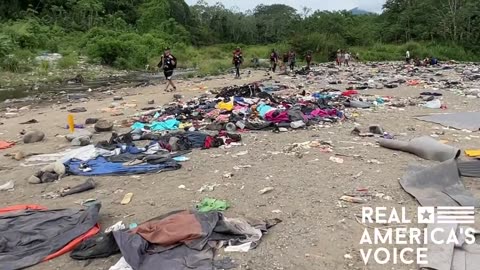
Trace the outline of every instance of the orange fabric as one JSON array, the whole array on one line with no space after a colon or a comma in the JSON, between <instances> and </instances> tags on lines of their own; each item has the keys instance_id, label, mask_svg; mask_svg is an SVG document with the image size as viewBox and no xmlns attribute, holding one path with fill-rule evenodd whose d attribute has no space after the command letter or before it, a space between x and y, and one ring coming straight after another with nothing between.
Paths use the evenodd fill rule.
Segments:
<instances>
[{"instance_id":1,"label":"orange fabric","mask_svg":"<svg viewBox=\"0 0 480 270\"><path fill-rule=\"evenodd\" d=\"M93 236L99 232L101 227L97 224L84 234L78 237L70 242L60 250L46 257L43 261L47 261L60 256L72 250L79 244L85 240ZM15 205L7 207L3 208L0 208L0 214L16 211L29 210L49 210L43 206L37 205Z\"/></svg>"},{"instance_id":2,"label":"orange fabric","mask_svg":"<svg viewBox=\"0 0 480 270\"><path fill-rule=\"evenodd\" d=\"M100 226L98 224L92 228L87 232L83 235L78 237L70 242L64 247L60 250L46 257L43 261L47 261L60 256L72 250L79 244L85 240L97 234L100 230Z\"/></svg>"},{"instance_id":3,"label":"orange fabric","mask_svg":"<svg viewBox=\"0 0 480 270\"><path fill-rule=\"evenodd\" d=\"M14 211L29 210L47 210L47 208L39 205L16 205L7 207L3 208L0 208L0 214Z\"/></svg>"},{"instance_id":4,"label":"orange fabric","mask_svg":"<svg viewBox=\"0 0 480 270\"><path fill-rule=\"evenodd\" d=\"M203 236L203 231L201 225L195 216L187 211L182 211L184 212L177 213L160 220L149 221L142 224L130 232L138 234L151 243L165 246L169 246L178 243L184 243L199 238Z\"/></svg>"},{"instance_id":5,"label":"orange fabric","mask_svg":"<svg viewBox=\"0 0 480 270\"><path fill-rule=\"evenodd\" d=\"M16 144L14 142L0 141L0 149L6 149L11 147Z\"/></svg>"}]
</instances>

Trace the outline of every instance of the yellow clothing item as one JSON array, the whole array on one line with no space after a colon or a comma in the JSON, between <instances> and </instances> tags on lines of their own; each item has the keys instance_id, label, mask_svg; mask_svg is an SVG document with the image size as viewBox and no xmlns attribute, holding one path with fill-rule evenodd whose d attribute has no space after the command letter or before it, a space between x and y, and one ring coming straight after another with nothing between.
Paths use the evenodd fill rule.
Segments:
<instances>
[{"instance_id":1,"label":"yellow clothing item","mask_svg":"<svg viewBox=\"0 0 480 270\"><path fill-rule=\"evenodd\" d=\"M217 104L217 108L221 110L230 111L232 111L234 107L234 105L233 100L228 101L230 102L226 102L222 101Z\"/></svg>"},{"instance_id":2,"label":"yellow clothing item","mask_svg":"<svg viewBox=\"0 0 480 270\"><path fill-rule=\"evenodd\" d=\"M480 157L480 149L468 149L470 150L465 150L466 155L470 157Z\"/></svg>"},{"instance_id":3,"label":"yellow clothing item","mask_svg":"<svg viewBox=\"0 0 480 270\"><path fill-rule=\"evenodd\" d=\"M194 125L191 124L193 123L180 123L179 125L179 129L183 129L188 128Z\"/></svg>"}]
</instances>

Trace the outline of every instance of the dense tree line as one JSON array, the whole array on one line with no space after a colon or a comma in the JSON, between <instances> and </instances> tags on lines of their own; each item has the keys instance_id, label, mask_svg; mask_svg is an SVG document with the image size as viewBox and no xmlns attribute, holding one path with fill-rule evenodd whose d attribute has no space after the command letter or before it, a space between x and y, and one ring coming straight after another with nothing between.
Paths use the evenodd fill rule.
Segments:
<instances>
[{"instance_id":1,"label":"dense tree line","mask_svg":"<svg viewBox=\"0 0 480 270\"><path fill-rule=\"evenodd\" d=\"M77 50L107 64L130 68L139 67L148 62L150 58L159 54L163 46L206 46L214 44L288 44L300 51L312 50L317 53L327 54L334 50L351 46L372 46L376 44L398 44L413 41L456 45L480 55L480 0L387 0L382 14L354 15L346 11L331 12L323 11L313 11L307 8L299 11L286 5L260 5L251 10L244 12L225 8L222 4L210 5L201 0L195 6L189 6L182 0L2 0L0 4L0 58L4 59L14 52L63 51Z\"/></svg>"}]
</instances>

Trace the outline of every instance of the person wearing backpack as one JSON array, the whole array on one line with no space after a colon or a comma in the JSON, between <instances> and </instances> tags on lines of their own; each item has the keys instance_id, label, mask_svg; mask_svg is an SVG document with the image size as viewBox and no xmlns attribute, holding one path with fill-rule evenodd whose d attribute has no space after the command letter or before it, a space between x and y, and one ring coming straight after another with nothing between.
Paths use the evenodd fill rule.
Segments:
<instances>
[{"instance_id":1,"label":"person wearing backpack","mask_svg":"<svg viewBox=\"0 0 480 270\"><path fill-rule=\"evenodd\" d=\"M174 71L175 68L176 70L177 64L177 59L171 53L170 48L166 48L164 53L162 56L160 61L158 65L159 68L163 69L165 77L167 81L167 86L165 90L166 92L170 91L168 90L169 86L172 86L172 91L176 91L177 89L172 79Z\"/></svg>"},{"instance_id":2,"label":"person wearing backpack","mask_svg":"<svg viewBox=\"0 0 480 270\"><path fill-rule=\"evenodd\" d=\"M278 61L278 55L275 50L276 49L272 49L272 51L270 55L270 61L272 73L273 72L275 73Z\"/></svg>"}]
</instances>

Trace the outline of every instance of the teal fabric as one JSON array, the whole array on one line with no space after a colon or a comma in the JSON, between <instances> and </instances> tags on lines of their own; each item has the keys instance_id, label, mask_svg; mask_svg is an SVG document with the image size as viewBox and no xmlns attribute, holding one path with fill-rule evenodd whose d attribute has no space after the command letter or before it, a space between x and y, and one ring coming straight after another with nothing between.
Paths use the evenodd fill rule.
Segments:
<instances>
[{"instance_id":1,"label":"teal fabric","mask_svg":"<svg viewBox=\"0 0 480 270\"><path fill-rule=\"evenodd\" d=\"M175 119L168 119L168 120L161 122L152 122L151 127L150 125L151 130L156 131L171 130L177 130L180 123L181 122Z\"/></svg>"},{"instance_id":2,"label":"teal fabric","mask_svg":"<svg viewBox=\"0 0 480 270\"><path fill-rule=\"evenodd\" d=\"M258 105L257 110L262 118L264 118L267 113L272 110L274 110L274 108L268 105L262 103Z\"/></svg>"},{"instance_id":3,"label":"teal fabric","mask_svg":"<svg viewBox=\"0 0 480 270\"><path fill-rule=\"evenodd\" d=\"M143 129L145 126L145 124L139 122L135 122L131 127L132 130L139 129Z\"/></svg>"},{"instance_id":4,"label":"teal fabric","mask_svg":"<svg viewBox=\"0 0 480 270\"><path fill-rule=\"evenodd\" d=\"M157 131L174 130L178 129L180 123L181 122L175 119L168 119L168 120L160 122L152 122L152 124L151 125L147 125L139 122L134 123L131 127L131 129L135 130L136 129L143 129L147 126L148 127L149 126L152 131Z\"/></svg>"}]
</instances>

